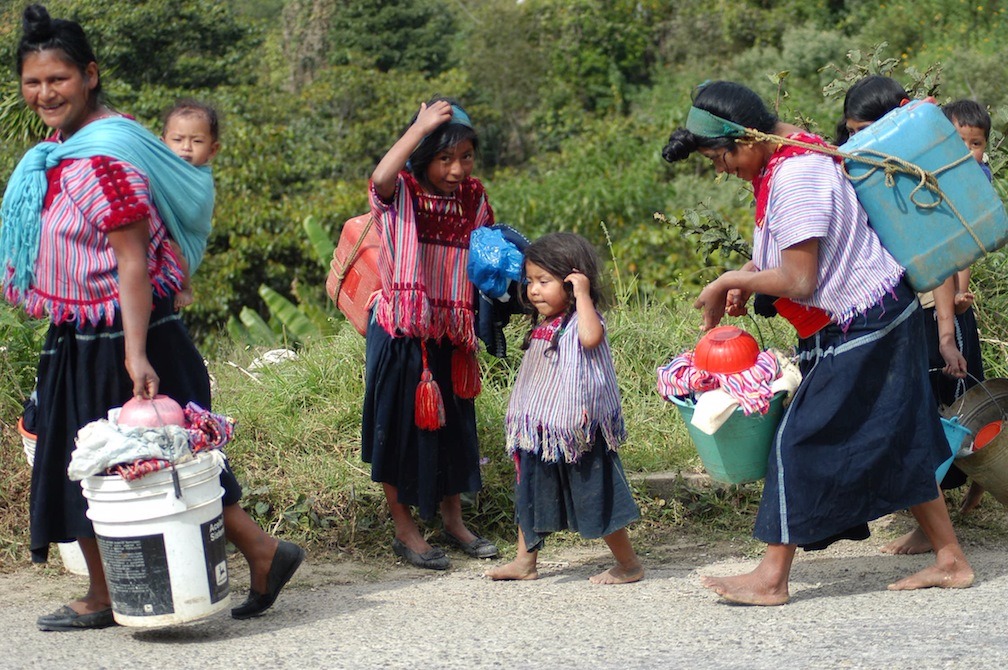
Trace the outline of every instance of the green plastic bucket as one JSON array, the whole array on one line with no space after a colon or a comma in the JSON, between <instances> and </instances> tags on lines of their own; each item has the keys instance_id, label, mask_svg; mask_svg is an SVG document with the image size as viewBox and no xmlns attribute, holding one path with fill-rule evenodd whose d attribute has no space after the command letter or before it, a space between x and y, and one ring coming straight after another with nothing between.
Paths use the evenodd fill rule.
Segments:
<instances>
[{"instance_id":1,"label":"green plastic bucket","mask_svg":"<svg viewBox=\"0 0 1008 670\"><path fill-rule=\"evenodd\" d=\"M783 403L787 393L779 392L772 399L767 413L747 415L738 407L725 423L711 436L691 424L694 408L690 400L675 397L671 399L684 419L689 434L697 450L706 471L714 479L724 483L739 484L757 481L765 477L768 459L775 433L783 413Z\"/></svg>"}]
</instances>

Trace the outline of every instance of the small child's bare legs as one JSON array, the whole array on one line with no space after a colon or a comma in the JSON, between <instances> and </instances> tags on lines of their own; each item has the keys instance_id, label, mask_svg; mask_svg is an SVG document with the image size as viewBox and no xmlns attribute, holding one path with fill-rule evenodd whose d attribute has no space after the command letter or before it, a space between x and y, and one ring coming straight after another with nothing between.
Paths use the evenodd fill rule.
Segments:
<instances>
[{"instance_id":1,"label":"small child's bare legs","mask_svg":"<svg viewBox=\"0 0 1008 670\"><path fill-rule=\"evenodd\" d=\"M528 551L523 534L519 526L518 531L518 550L514 560L506 564L488 570L483 574L495 581L510 580L533 580L538 578L537 565L538 550Z\"/></svg>"},{"instance_id":2,"label":"small child's bare legs","mask_svg":"<svg viewBox=\"0 0 1008 670\"><path fill-rule=\"evenodd\" d=\"M593 584L622 584L636 582L644 577L644 569L633 549L627 530L624 528L603 537L616 560L616 565L605 571L589 578Z\"/></svg>"}]
</instances>

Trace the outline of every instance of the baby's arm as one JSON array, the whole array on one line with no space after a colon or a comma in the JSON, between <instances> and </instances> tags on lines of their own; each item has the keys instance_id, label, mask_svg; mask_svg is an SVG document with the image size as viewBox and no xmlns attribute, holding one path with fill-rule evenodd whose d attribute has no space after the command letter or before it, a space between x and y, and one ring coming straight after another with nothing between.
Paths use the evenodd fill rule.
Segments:
<instances>
[{"instance_id":1,"label":"baby's arm","mask_svg":"<svg viewBox=\"0 0 1008 670\"><path fill-rule=\"evenodd\" d=\"M377 193L383 200L388 200L394 195L396 182L399 173L405 166L411 155L427 135L451 119L453 113L450 103L440 100L427 107L426 103L422 103L416 119L379 162L372 175L372 182Z\"/></svg>"},{"instance_id":2,"label":"baby's arm","mask_svg":"<svg viewBox=\"0 0 1008 670\"><path fill-rule=\"evenodd\" d=\"M578 335L580 343L584 349L593 349L600 345L604 338L604 328L590 294L590 281L587 276L575 270L565 278L565 282L569 282L572 284L578 319Z\"/></svg>"}]
</instances>

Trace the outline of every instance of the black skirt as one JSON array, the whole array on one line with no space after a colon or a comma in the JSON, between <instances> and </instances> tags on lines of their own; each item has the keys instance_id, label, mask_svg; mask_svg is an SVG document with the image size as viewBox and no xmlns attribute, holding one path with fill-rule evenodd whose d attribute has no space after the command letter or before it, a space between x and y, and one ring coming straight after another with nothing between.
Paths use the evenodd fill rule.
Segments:
<instances>
[{"instance_id":1,"label":"black skirt","mask_svg":"<svg viewBox=\"0 0 1008 670\"><path fill-rule=\"evenodd\" d=\"M414 420L415 395L422 371L420 339L393 338L380 326L372 314L366 336L366 382L362 424L362 459L372 465L371 476L373 481L391 484L397 488L399 503L418 507L421 518L430 520L437 513L439 504L445 497L461 493L478 491L482 488L474 400L457 397L453 391L451 376L452 345L446 341L427 340L428 365L440 389L444 403L446 423L443 428L433 431L419 429Z\"/></svg>"},{"instance_id":2,"label":"black skirt","mask_svg":"<svg viewBox=\"0 0 1008 670\"><path fill-rule=\"evenodd\" d=\"M563 461L544 462L539 454L526 451L518 451L517 470L515 488L515 519L524 537L527 549L531 551L540 549L549 533L562 530L571 530L588 539L604 537L626 526L639 518L639 510L634 500L617 452L609 450L603 438L599 434L590 450L582 454L577 464Z\"/></svg>"},{"instance_id":3,"label":"black skirt","mask_svg":"<svg viewBox=\"0 0 1008 670\"><path fill-rule=\"evenodd\" d=\"M858 316L845 332L833 325L799 342L803 380L783 418L770 453L768 469L754 535L763 542L822 547L826 539L867 537L865 523L881 516L935 499L939 495L934 472L950 455L928 380L922 312L914 293L902 283L878 305Z\"/></svg>"},{"instance_id":4,"label":"black skirt","mask_svg":"<svg viewBox=\"0 0 1008 670\"><path fill-rule=\"evenodd\" d=\"M77 431L89 422L107 417L109 409L120 406L132 397L132 382L126 370L121 316L117 314L113 324L85 325L79 328L75 323L51 324L39 361L38 375L37 440L30 495L31 549L33 562L46 562L51 542L69 542L79 537L94 538L94 529L85 514L87 508L80 482L70 480L67 473ZM178 314L173 311L172 297L156 300L147 335L147 355L160 379L159 393L168 395L184 406L190 400L210 410L210 389L208 372ZM242 491L232 472L227 467L221 476L225 505L237 502Z\"/></svg>"}]
</instances>

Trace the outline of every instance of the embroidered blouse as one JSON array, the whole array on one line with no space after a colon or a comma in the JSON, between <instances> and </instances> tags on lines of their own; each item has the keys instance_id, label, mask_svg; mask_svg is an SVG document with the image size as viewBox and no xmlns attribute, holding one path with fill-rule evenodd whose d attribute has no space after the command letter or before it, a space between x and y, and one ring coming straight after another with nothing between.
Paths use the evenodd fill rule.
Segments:
<instances>
[{"instance_id":1,"label":"embroidered blouse","mask_svg":"<svg viewBox=\"0 0 1008 670\"><path fill-rule=\"evenodd\" d=\"M372 211L382 243L378 257L383 289L376 299L376 318L385 330L394 336L421 337L435 339L447 337L453 344L474 352L477 345L475 331L475 293L467 273L470 234L476 227L494 224L494 217L481 182L471 177L464 180L453 194L447 196L427 193L408 170L398 175L394 196L387 202L379 197L372 184L370 190Z\"/></svg>"},{"instance_id":2,"label":"embroidered blouse","mask_svg":"<svg viewBox=\"0 0 1008 670\"><path fill-rule=\"evenodd\" d=\"M112 323L119 304L119 289L116 257L107 237L108 232L143 219L149 220L150 241L147 256L149 276L156 295L164 295L180 288L183 275L174 252L166 242L167 232L153 204L146 176L130 164L103 156L65 160L47 172L48 187L42 213L41 242L35 268L35 281L25 297L25 309L39 319L46 315L55 323L71 322L96 324L102 320Z\"/></svg>"},{"instance_id":3,"label":"embroidered blouse","mask_svg":"<svg viewBox=\"0 0 1008 670\"><path fill-rule=\"evenodd\" d=\"M534 331L518 372L509 401L505 422L507 451L513 455L518 449L540 454L543 461L577 462L583 453L591 450L597 434L601 433L610 450L616 450L627 438L618 384L607 338L595 349L585 349L581 346L577 331L577 317L576 313L563 328L555 350L547 352L552 336L562 324L562 316L539 325Z\"/></svg>"}]
</instances>

